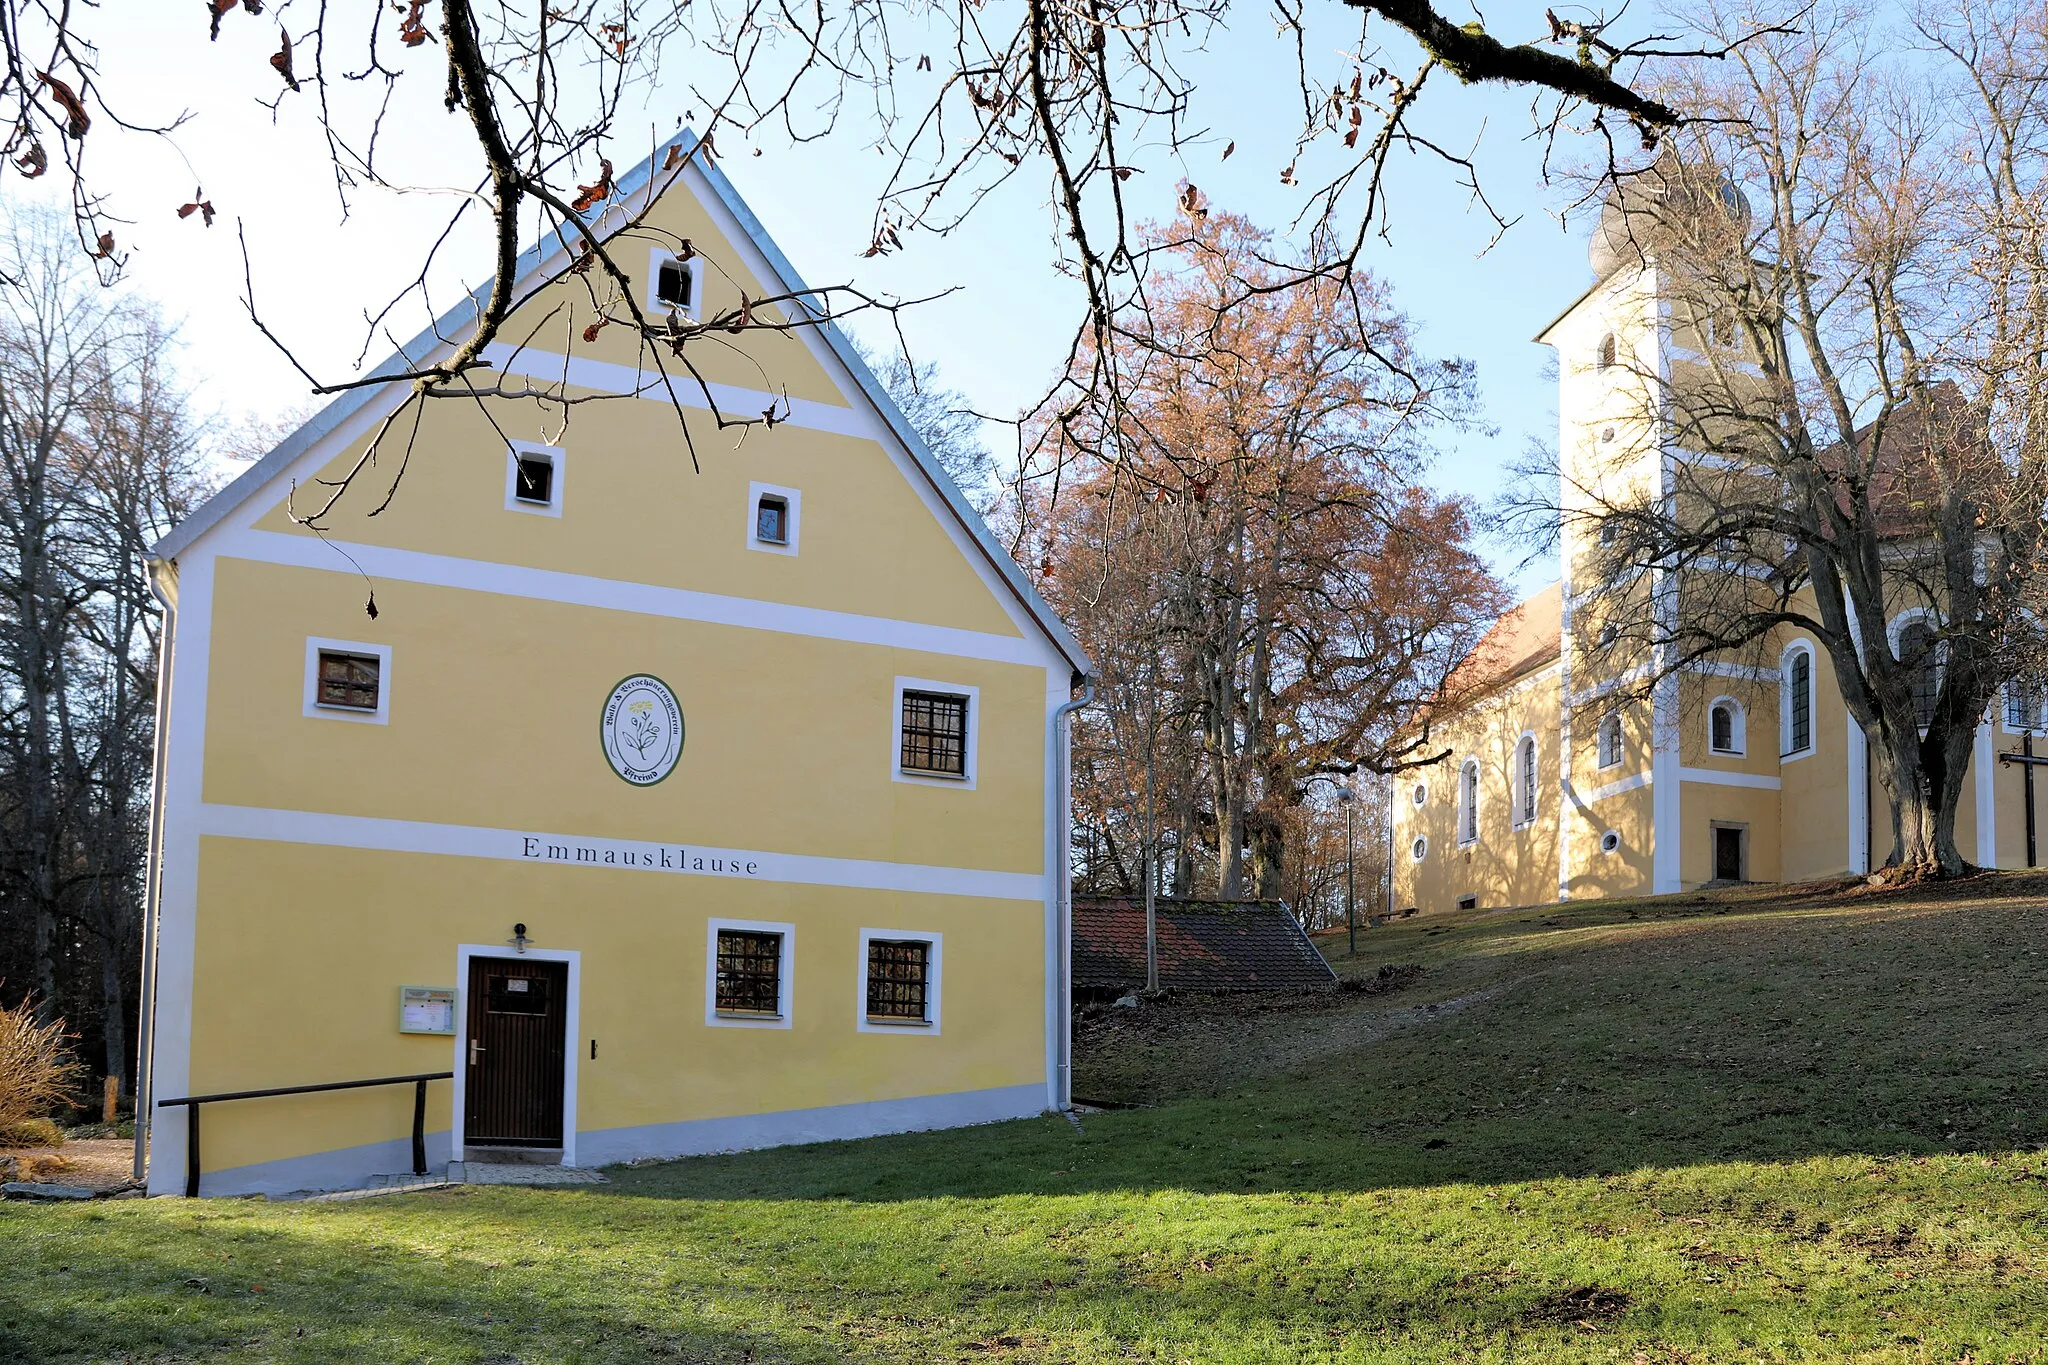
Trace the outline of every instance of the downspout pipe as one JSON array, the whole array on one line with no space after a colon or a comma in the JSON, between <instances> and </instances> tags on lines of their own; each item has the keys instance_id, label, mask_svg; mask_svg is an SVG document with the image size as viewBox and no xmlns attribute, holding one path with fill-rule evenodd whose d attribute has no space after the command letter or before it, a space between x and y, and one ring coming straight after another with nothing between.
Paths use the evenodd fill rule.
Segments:
<instances>
[{"instance_id":1,"label":"downspout pipe","mask_svg":"<svg viewBox=\"0 0 2048 1365\"><path fill-rule=\"evenodd\" d=\"M165 565L160 561L151 561L146 568L149 589L163 609L156 687L152 785L146 851L145 902L142 927L135 1083L133 1178L139 1182L146 1179L152 1096L152 1030L162 878L167 742L172 669L175 646L176 605L164 591L159 576Z\"/></svg>"},{"instance_id":2,"label":"downspout pipe","mask_svg":"<svg viewBox=\"0 0 2048 1365\"><path fill-rule=\"evenodd\" d=\"M1058 1028L1056 1106L1060 1111L1071 1109L1072 1046L1071 923L1071 745L1066 719L1096 698L1095 678L1076 672L1073 683L1082 693L1054 709L1050 720L1051 740L1058 756L1056 868L1057 907L1056 932Z\"/></svg>"}]
</instances>

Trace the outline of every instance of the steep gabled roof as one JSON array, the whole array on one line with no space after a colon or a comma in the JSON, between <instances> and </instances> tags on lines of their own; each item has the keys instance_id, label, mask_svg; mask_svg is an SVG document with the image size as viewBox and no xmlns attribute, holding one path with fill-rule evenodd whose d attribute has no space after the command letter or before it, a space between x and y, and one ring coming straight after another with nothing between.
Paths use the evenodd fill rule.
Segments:
<instances>
[{"instance_id":1,"label":"steep gabled roof","mask_svg":"<svg viewBox=\"0 0 2048 1365\"><path fill-rule=\"evenodd\" d=\"M1561 641L1561 584L1553 583L1502 615L1464 660L1451 673L1444 689L1445 696L1464 697L1501 687L1559 661Z\"/></svg>"},{"instance_id":2,"label":"steep gabled roof","mask_svg":"<svg viewBox=\"0 0 2048 1365\"><path fill-rule=\"evenodd\" d=\"M997 540L837 325L826 321L813 329L853 381L1020 604L1078 675L1093 671L1082 645ZM344 392L160 539L150 550L152 559L171 560L283 473L314 446L360 412L391 394L386 385L366 385ZM664 194L692 170L699 175L766 261L780 292L802 296L809 288L710 155L692 156L700 141L686 128L673 144L665 143L616 181L616 203L625 204L654 187L655 159L672 145L689 160L657 191ZM398 376L452 349L451 341L485 306L492 283L488 280L377 367L369 377ZM544 237L521 253L516 265L517 295L524 298L541 282L543 262L563 249L558 242Z\"/></svg>"},{"instance_id":3,"label":"steep gabled roof","mask_svg":"<svg viewBox=\"0 0 2048 1365\"><path fill-rule=\"evenodd\" d=\"M1277 901L1189 901L1160 899L1155 902L1160 983L1163 988L1201 991L1329 989L1337 984L1335 973L1285 906ZM1141 897L1075 897L1072 906L1072 981L1077 988L1112 989L1143 988L1147 978L1145 916Z\"/></svg>"}]
</instances>

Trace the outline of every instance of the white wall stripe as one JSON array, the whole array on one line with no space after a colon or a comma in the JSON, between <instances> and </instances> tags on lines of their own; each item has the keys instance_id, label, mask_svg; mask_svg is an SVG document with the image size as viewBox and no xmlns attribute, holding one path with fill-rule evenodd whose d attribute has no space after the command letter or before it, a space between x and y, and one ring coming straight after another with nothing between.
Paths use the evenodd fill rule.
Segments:
<instances>
[{"instance_id":1,"label":"white wall stripe","mask_svg":"<svg viewBox=\"0 0 2048 1365\"><path fill-rule=\"evenodd\" d=\"M1977 836L1975 861L1980 867L1993 868L1998 867L1995 772L1996 767L1992 727L1988 722L1979 726L1975 734L1972 757Z\"/></svg>"},{"instance_id":2,"label":"white wall stripe","mask_svg":"<svg viewBox=\"0 0 2048 1365\"><path fill-rule=\"evenodd\" d=\"M1737 772L1731 772L1693 767L1679 768L1680 781L1775 791L1781 790L1782 785L1780 777Z\"/></svg>"},{"instance_id":3,"label":"white wall stripe","mask_svg":"<svg viewBox=\"0 0 2048 1365\"><path fill-rule=\"evenodd\" d=\"M1601 786L1591 791L1585 798L1588 804L1594 803L1606 798L1653 785L1653 773L1645 771Z\"/></svg>"},{"instance_id":4,"label":"white wall stripe","mask_svg":"<svg viewBox=\"0 0 2048 1365\"><path fill-rule=\"evenodd\" d=\"M660 872L737 881L768 882L1040 902L1044 894L1043 874L904 864L704 846L683 841L659 842L207 803L200 807L199 833L214 836L382 851L433 854L584 868Z\"/></svg>"},{"instance_id":5,"label":"white wall stripe","mask_svg":"<svg viewBox=\"0 0 2048 1365\"><path fill-rule=\"evenodd\" d=\"M707 386L720 410L732 417L759 418L772 407L777 414L776 423L870 439L881 439L874 421L858 409L717 383L701 387L680 368L664 377L661 372L527 347L519 348L500 342L486 347L482 357L501 372L550 385L562 384L603 393L638 397L666 404L676 401L686 408L711 411L704 394Z\"/></svg>"},{"instance_id":6,"label":"white wall stripe","mask_svg":"<svg viewBox=\"0 0 2048 1365\"><path fill-rule=\"evenodd\" d=\"M351 573L343 551L373 577L691 621L1039 667L1059 662L1051 646L1031 639L555 571L269 531L249 530L230 535L221 546L221 554L283 565Z\"/></svg>"}]
</instances>

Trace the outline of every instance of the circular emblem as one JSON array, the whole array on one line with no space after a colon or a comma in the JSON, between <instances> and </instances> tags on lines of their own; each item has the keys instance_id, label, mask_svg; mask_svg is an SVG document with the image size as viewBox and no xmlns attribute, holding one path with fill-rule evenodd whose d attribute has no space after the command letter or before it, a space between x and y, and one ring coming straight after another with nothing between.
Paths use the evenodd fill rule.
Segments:
<instances>
[{"instance_id":1,"label":"circular emblem","mask_svg":"<svg viewBox=\"0 0 2048 1365\"><path fill-rule=\"evenodd\" d=\"M650 786L663 780L675 768L684 744L684 719L673 691L653 675L639 674L628 677L616 685L607 698L601 717L601 738L605 754L614 771L626 781L637 786Z\"/></svg>"}]
</instances>

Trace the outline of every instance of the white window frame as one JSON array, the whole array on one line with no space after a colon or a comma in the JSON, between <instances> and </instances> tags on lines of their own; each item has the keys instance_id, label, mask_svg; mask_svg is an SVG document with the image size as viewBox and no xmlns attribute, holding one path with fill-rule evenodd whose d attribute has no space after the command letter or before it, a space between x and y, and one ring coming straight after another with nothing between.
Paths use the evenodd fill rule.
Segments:
<instances>
[{"instance_id":1,"label":"white window frame","mask_svg":"<svg viewBox=\"0 0 2048 1365\"><path fill-rule=\"evenodd\" d=\"M2033 725L2017 727L2011 724L2011 713L2010 704L2013 680L2008 680L2000 685L1998 703L2001 730L2007 734L2029 734L2040 735L2048 732L2048 686L2036 694L2037 710Z\"/></svg>"},{"instance_id":2,"label":"white window frame","mask_svg":"<svg viewBox=\"0 0 2048 1365\"><path fill-rule=\"evenodd\" d=\"M1456 810L1456 843L1461 848L1471 847L1479 842L1479 799L1480 777L1478 759L1469 757L1459 768Z\"/></svg>"},{"instance_id":3,"label":"white window frame","mask_svg":"<svg viewBox=\"0 0 2048 1365\"><path fill-rule=\"evenodd\" d=\"M1626 752L1625 736L1621 727L1621 718L1619 712L1609 712L1600 719L1596 726L1596 769L1604 770L1620 767L1624 760ZM1605 736L1611 725L1615 737L1614 755L1611 759L1606 756Z\"/></svg>"},{"instance_id":4,"label":"white window frame","mask_svg":"<svg viewBox=\"0 0 2048 1365\"><path fill-rule=\"evenodd\" d=\"M749 486L746 508L747 517L746 544L749 549L789 556L797 555L802 524L800 489L752 481ZM761 540L758 536L758 509L763 496L778 497L784 501L787 538L785 544Z\"/></svg>"},{"instance_id":5,"label":"white window frame","mask_svg":"<svg viewBox=\"0 0 2048 1365\"><path fill-rule=\"evenodd\" d=\"M507 510L542 516L561 517L564 496L566 453L562 448L533 442L513 440L507 445L505 503ZM522 500L517 495L518 464L522 456L547 458L552 467L549 502L544 504Z\"/></svg>"},{"instance_id":6,"label":"white window frame","mask_svg":"<svg viewBox=\"0 0 2048 1365\"><path fill-rule=\"evenodd\" d=\"M681 260L674 251L657 246L651 247L646 285L645 306L653 320L665 319L671 306L659 299L658 292L660 268L665 263L674 262L682 267L688 277L690 304L676 311L688 321L701 321L702 312L703 276L701 255L694 255L688 260Z\"/></svg>"},{"instance_id":7,"label":"white window frame","mask_svg":"<svg viewBox=\"0 0 2048 1365\"><path fill-rule=\"evenodd\" d=\"M1429 793L1429 786L1426 780L1418 780L1414 785L1411 794L1411 798L1413 805L1419 808L1427 804Z\"/></svg>"},{"instance_id":8,"label":"white window frame","mask_svg":"<svg viewBox=\"0 0 2048 1365\"><path fill-rule=\"evenodd\" d=\"M1780 692L1780 763L1788 762L1811 756L1817 750L1818 726L1817 703L1817 665L1815 648L1810 640L1800 638L1787 645L1781 654L1779 664ZM1803 652L1807 657L1807 682L1808 742L1805 748L1797 750L1791 748L1793 729L1793 658Z\"/></svg>"},{"instance_id":9,"label":"white window frame","mask_svg":"<svg viewBox=\"0 0 2048 1365\"><path fill-rule=\"evenodd\" d=\"M958 790L975 790L978 783L978 735L981 705L978 687L957 683L911 677L899 676L894 679L891 713L889 767L895 781ZM901 764L902 745L903 698L907 690L966 697L968 704L963 775L957 776L906 769Z\"/></svg>"},{"instance_id":10,"label":"white window frame","mask_svg":"<svg viewBox=\"0 0 2048 1365\"><path fill-rule=\"evenodd\" d=\"M1620 851L1623 842L1617 830L1607 829L1601 834L1599 842L1599 851L1604 855L1612 855Z\"/></svg>"},{"instance_id":11,"label":"white window frame","mask_svg":"<svg viewBox=\"0 0 2048 1365\"><path fill-rule=\"evenodd\" d=\"M1712 755L1740 757L1746 756L1746 711L1740 702L1732 697L1724 694L1714 697L1708 707L1708 750ZM1715 747L1713 733L1713 715L1715 710L1724 706L1731 710L1730 740L1732 747L1724 748Z\"/></svg>"},{"instance_id":12,"label":"white window frame","mask_svg":"<svg viewBox=\"0 0 2048 1365\"><path fill-rule=\"evenodd\" d=\"M707 924L705 994L705 1021L708 1026L729 1028L790 1029L793 1023L793 962L795 924L712 917ZM778 1015L772 1018L749 1014L720 1013L716 1006L717 938L721 930L780 934L781 948L778 967Z\"/></svg>"},{"instance_id":13,"label":"white window frame","mask_svg":"<svg viewBox=\"0 0 2048 1365\"><path fill-rule=\"evenodd\" d=\"M854 1004L856 1030L863 1033L938 1036L941 1030L943 934L937 932L872 928L862 928L859 932L856 989ZM925 942L928 946L926 994L926 1018L924 1022L871 1020L866 1011L870 942L877 939L900 942Z\"/></svg>"},{"instance_id":14,"label":"white window frame","mask_svg":"<svg viewBox=\"0 0 2048 1365\"><path fill-rule=\"evenodd\" d=\"M1426 835L1419 835L1411 842L1410 851L1412 860L1419 863L1426 859L1429 849L1429 841Z\"/></svg>"},{"instance_id":15,"label":"white window frame","mask_svg":"<svg viewBox=\"0 0 2048 1365\"><path fill-rule=\"evenodd\" d=\"M305 651L305 672L302 714L308 717L381 725L388 723L392 649L389 645L307 636ZM378 701L375 711L319 703L319 656L324 651L377 657L379 664Z\"/></svg>"},{"instance_id":16,"label":"white window frame","mask_svg":"<svg viewBox=\"0 0 2048 1365\"><path fill-rule=\"evenodd\" d=\"M1533 731L1525 730L1517 739L1511 766L1510 810L1513 815L1512 826L1517 831L1528 829L1536 823L1540 795L1536 784L1541 779L1536 741Z\"/></svg>"}]
</instances>

